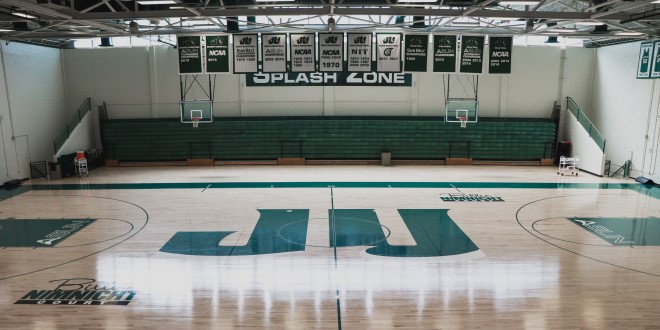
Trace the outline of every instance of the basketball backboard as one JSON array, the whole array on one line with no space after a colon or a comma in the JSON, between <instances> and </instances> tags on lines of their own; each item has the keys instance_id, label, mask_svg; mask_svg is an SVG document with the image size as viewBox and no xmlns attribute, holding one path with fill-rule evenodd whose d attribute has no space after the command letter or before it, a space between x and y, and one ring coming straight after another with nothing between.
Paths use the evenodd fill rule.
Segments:
<instances>
[{"instance_id":1,"label":"basketball backboard","mask_svg":"<svg viewBox=\"0 0 660 330\"><path fill-rule=\"evenodd\" d=\"M473 99L448 99L445 104L445 122L450 122L461 123L461 117L467 117L467 123L476 123L478 120L478 101Z\"/></svg>"},{"instance_id":2,"label":"basketball backboard","mask_svg":"<svg viewBox=\"0 0 660 330\"><path fill-rule=\"evenodd\" d=\"M211 100L195 100L193 101L181 101L180 105L181 113L180 119L182 123L193 123L193 118L200 118L199 121L201 123L209 123L213 121L213 108Z\"/></svg>"}]
</instances>

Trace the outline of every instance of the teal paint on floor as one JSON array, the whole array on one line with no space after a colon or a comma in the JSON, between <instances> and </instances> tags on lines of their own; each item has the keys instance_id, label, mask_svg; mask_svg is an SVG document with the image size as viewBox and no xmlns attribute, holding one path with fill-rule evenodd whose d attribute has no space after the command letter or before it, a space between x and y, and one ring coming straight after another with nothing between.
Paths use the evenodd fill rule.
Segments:
<instances>
[{"instance_id":1,"label":"teal paint on floor","mask_svg":"<svg viewBox=\"0 0 660 330\"><path fill-rule=\"evenodd\" d=\"M0 246L5 247L54 247L74 234L95 221L95 219L2 219L0 222Z\"/></svg>"},{"instance_id":2,"label":"teal paint on floor","mask_svg":"<svg viewBox=\"0 0 660 330\"><path fill-rule=\"evenodd\" d=\"M577 217L567 219L598 237L615 246L660 246L660 218L655 217L643 218L592 218Z\"/></svg>"},{"instance_id":3,"label":"teal paint on floor","mask_svg":"<svg viewBox=\"0 0 660 330\"><path fill-rule=\"evenodd\" d=\"M381 244L385 241L386 237L382 226L373 209L336 209L334 212L334 222L332 216L332 210L329 211L329 220L330 228L329 232L330 238L330 245L338 247L365 246L373 246ZM385 228L385 232L390 232Z\"/></svg>"},{"instance_id":4,"label":"teal paint on floor","mask_svg":"<svg viewBox=\"0 0 660 330\"><path fill-rule=\"evenodd\" d=\"M239 256L269 254L287 252L304 251L305 247L309 215L309 210L259 210L260 216L246 246L219 246L220 242L234 231L206 232L177 232L159 251L176 254L208 256Z\"/></svg>"},{"instance_id":5,"label":"teal paint on floor","mask_svg":"<svg viewBox=\"0 0 660 330\"><path fill-rule=\"evenodd\" d=\"M477 251L479 249L455 223L448 215L448 209L404 209L398 210L408 230L417 244L410 246L398 246L390 245L386 239L386 233L389 237L389 229L382 225L373 209L336 209L334 213L334 222L330 216L330 238L331 246L341 247L360 246L374 246L365 251L372 255L392 257L434 257L455 255Z\"/></svg>"},{"instance_id":6,"label":"teal paint on floor","mask_svg":"<svg viewBox=\"0 0 660 330\"><path fill-rule=\"evenodd\" d=\"M394 246L384 242L373 248L367 249L366 252L373 255L401 257L429 257L448 256L462 254L477 251L478 247L456 224L449 216L446 209L400 209L399 212L416 243L414 246Z\"/></svg>"}]
</instances>

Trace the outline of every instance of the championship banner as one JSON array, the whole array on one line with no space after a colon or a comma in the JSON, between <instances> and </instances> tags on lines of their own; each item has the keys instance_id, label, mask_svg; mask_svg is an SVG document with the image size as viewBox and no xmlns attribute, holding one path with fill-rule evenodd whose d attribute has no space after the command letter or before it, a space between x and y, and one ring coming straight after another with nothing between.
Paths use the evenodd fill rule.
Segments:
<instances>
[{"instance_id":1,"label":"championship banner","mask_svg":"<svg viewBox=\"0 0 660 330\"><path fill-rule=\"evenodd\" d=\"M511 74L512 42L512 37L490 37L489 50L489 57L488 72L491 74Z\"/></svg>"},{"instance_id":2,"label":"championship banner","mask_svg":"<svg viewBox=\"0 0 660 330\"><path fill-rule=\"evenodd\" d=\"M371 51L372 43L372 33L347 33L347 71L352 72L372 72L372 63L371 59L372 49Z\"/></svg>"},{"instance_id":3,"label":"championship banner","mask_svg":"<svg viewBox=\"0 0 660 330\"><path fill-rule=\"evenodd\" d=\"M343 71L343 46L344 42L343 33L319 33L319 72L332 72Z\"/></svg>"},{"instance_id":4,"label":"championship banner","mask_svg":"<svg viewBox=\"0 0 660 330\"><path fill-rule=\"evenodd\" d=\"M433 72L444 73L452 73L456 72L457 36L433 35Z\"/></svg>"},{"instance_id":5,"label":"championship banner","mask_svg":"<svg viewBox=\"0 0 660 330\"><path fill-rule=\"evenodd\" d=\"M638 66L637 78L650 78L651 66L650 62L653 54L653 42L646 42L642 43L641 42Z\"/></svg>"},{"instance_id":6,"label":"championship banner","mask_svg":"<svg viewBox=\"0 0 660 330\"><path fill-rule=\"evenodd\" d=\"M206 36L206 73L229 73L229 40L227 34L223 36Z\"/></svg>"},{"instance_id":7,"label":"championship banner","mask_svg":"<svg viewBox=\"0 0 660 330\"><path fill-rule=\"evenodd\" d=\"M402 35L398 33L376 33L377 57L376 61L377 65L377 72L401 72L401 39Z\"/></svg>"},{"instance_id":8,"label":"championship banner","mask_svg":"<svg viewBox=\"0 0 660 330\"><path fill-rule=\"evenodd\" d=\"M656 78L660 77L660 41L656 41L654 44L654 49L652 65L651 76L652 78Z\"/></svg>"},{"instance_id":9,"label":"championship banner","mask_svg":"<svg viewBox=\"0 0 660 330\"><path fill-rule=\"evenodd\" d=\"M201 36L179 36L177 39L177 45L179 56L179 74L199 74L203 73L201 53Z\"/></svg>"},{"instance_id":10,"label":"championship banner","mask_svg":"<svg viewBox=\"0 0 660 330\"><path fill-rule=\"evenodd\" d=\"M258 72L258 65L257 61L258 57L258 39L256 34L233 34L233 41L234 73L251 73Z\"/></svg>"},{"instance_id":11,"label":"championship banner","mask_svg":"<svg viewBox=\"0 0 660 330\"><path fill-rule=\"evenodd\" d=\"M274 72L287 72L286 61L287 60L286 53L286 34L262 34L262 68L261 72L269 73Z\"/></svg>"},{"instance_id":12,"label":"championship banner","mask_svg":"<svg viewBox=\"0 0 660 330\"><path fill-rule=\"evenodd\" d=\"M427 72L428 35L405 35L404 64L404 72Z\"/></svg>"},{"instance_id":13,"label":"championship banner","mask_svg":"<svg viewBox=\"0 0 660 330\"><path fill-rule=\"evenodd\" d=\"M316 70L315 66L316 62L315 47L315 33L307 33L303 34L290 34L290 40L291 72L315 72Z\"/></svg>"},{"instance_id":14,"label":"championship banner","mask_svg":"<svg viewBox=\"0 0 660 330\"><path fill-rule=\"evenodd\" d=\"M461 59L459 73L466 73L481 74L483 71L483 60L484 40L484 36L461 36Z\"/></svg>"}]
</instances>

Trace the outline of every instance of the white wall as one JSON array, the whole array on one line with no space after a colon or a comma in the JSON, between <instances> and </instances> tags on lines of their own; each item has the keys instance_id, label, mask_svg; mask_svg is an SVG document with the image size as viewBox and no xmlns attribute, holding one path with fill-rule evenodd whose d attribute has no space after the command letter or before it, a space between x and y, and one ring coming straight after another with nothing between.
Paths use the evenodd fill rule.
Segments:
<instances>
[{"instance_id":1,"label":"white wall","mask_svg":"<svg viewBox=\"0 0 660 330\"><path fill-rule=\"evenodd\" d=\"M572 144L571 157L579 156L579 163L576 165L581 169L597 175L603 175L605 162L605 155L597 144L589 135L588 131L579 123L577 119L572 113L567 111L566 114L566 129L568 137Z\"/></svg>"},{"instance_id":2,"label":"white wall","mask_svg":"<svg viewBox=\"0 0 660 330\"><path fill-rule=\"evenodd\" d=\"M66 94L62 64L61 50L17 43L0 44L0 52L3 64L0 68L0 137L1 141L0 152L0 183L12 179L29 177L29 161L50 161L53 154L53 140L75 110L67 111Z\"/></svg>"},{"instance_id":3,"label":"white wall","mask_svg":"<svg viewBox=\"0 0 660 330\"><path fill-rule=\"evenodd\" d=\"M271 116L303 115L312 116L353 115L444 116L443 74L413 74L413 87L246 87L244 75L216 75L214 116ZM178 103L180 96L179 78L177 72L177 50L166 47L144 48L84 49L64 50L64 59L70 103L91 96L95 106L106 100L110 118L175 118L179 116ZM495 116L549 118L554 101L569 95L578 100L590 100L591 71L593 66L593 49L562 49L555 47L517 47L513 48L512 75L480 75L479 83L480 116ZM188 98L207 98L200 88L192 88ZM571 69L564 76L560 76L562 64ZM207 76L200 76L201 83L206 87Z\"/></svg>"},{"instance_id":4,"label":"white wall","mask_svg":"<svg viewBox=\"0 0 660 330\"><path fill-rule=\"evenodd\" d=\"M96 147L97 143L96 139L98 130L95 128L98 126L95 114L94 116L95 110L87 113L81 121L71 133L69 138L55 155L55 160L58 156L74 153L77 151L85 151Z\"/></svg>"},{"instance_id":5,"label":"white wall","mask_svg":"<svg viewBox=\"0 0 660 330\"><path fill-rule=\"evenodd\" d=\"M627 44L604 47L597 49L595 60L594 81L592 100L592 110L588 113L594 124L603 134L607 140L605 152L613 164L613 168L621 165L627 160L632 159L632 177L643 176L650 178L657 182L660 181L660 156L659 152L660 126L660 111L658 101L660 97L660 86L655 79L636 79L637 65L640 43L636 42Z\"/></svg>"}]
</instances>

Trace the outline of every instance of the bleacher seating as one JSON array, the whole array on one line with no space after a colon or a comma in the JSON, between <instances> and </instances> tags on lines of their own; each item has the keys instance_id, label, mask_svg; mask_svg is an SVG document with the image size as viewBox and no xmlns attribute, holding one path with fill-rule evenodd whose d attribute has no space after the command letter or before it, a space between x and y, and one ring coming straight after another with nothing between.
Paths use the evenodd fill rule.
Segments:
<instances>
[{"instance_id":1,"label":"bleacher seating","mask_svg":"<svg viewBox=\"0 0 660 330\"><path fill-rule=\"evenodd\" d=\"M462 129L458 123L445 123L442 117L242 117L238 118L216 118L214 122L193 128L174 119L138 119L110 120L104 124L104 137L107 159L122 161L165 161L193 159L240 160L271 160L280 157L298 157L314 160L354 159L358 160L379 159L382 151L392 152L392 159L433 160L451 158L467 158L489 160L535 160L551 158L550 154L555 136L555 125L550 119L479 118L479 122Z\"/></svg>"}]
</instances>

